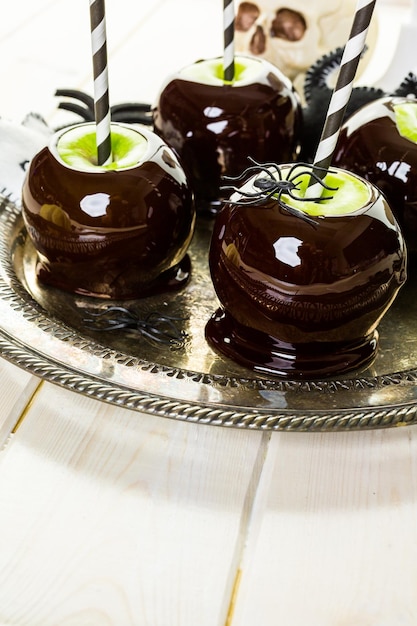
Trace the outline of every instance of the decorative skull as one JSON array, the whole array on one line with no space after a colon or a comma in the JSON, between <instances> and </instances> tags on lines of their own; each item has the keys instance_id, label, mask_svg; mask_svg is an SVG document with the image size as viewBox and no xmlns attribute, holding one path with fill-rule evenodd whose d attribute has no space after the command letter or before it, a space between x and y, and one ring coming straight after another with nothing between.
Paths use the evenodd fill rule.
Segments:
<instances>
[{"instance_id":1,"label":"decorative skull","mask_svg":"<svg viewBox=\"0 0 417 626\"><path fill-rule=\"evenodd\" d=\"M262 0L257 2L243 1L238 4L235 23L235 44L236 52L249 54L263 57L278 67L292 80L304 72L319 58L345 44L349 36L356 7L356 0L290 0L281 5L279 0ZM373 50L377 36L377 25L375 15L368 32L367 41L368 50ZM362 68L370 56L369 52L361 62Z\"/></svg>"}]
</instances>

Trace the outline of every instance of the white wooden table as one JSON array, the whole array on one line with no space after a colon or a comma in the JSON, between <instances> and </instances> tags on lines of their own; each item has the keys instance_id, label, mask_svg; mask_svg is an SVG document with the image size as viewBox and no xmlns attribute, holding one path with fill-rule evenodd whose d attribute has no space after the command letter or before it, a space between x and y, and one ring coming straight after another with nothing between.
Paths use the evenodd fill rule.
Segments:
<instances>
[{"instance_id":1,"label":"white wooden table","mask_svg":"<svg viewBox=\"0 0 417 626\"><path fill-rule=\"evenodd\" d=\"M413 626L417 625L417 431L415 427L344 433L261 433L178 422L111 406L45 382L1 359L0 366L0 626L314 626ZM91 73L87 0L15 0L4 5L0 25L0 115L19 120L30 110L42 112L52 124L58 121L54 91L57 87L76 87L90 91ZM107 0L111 90L112 101L151 101L163 76L196 58L220 53L222 37L209 34L218 17L217 0ZM392 2L389 26L395 34L403 4ZM189 32L184 16L201 25L201 32ZM165 43L170 53L153 48ZM379 69L390 59L383 57Z\"/></svg>"}]
</instances>

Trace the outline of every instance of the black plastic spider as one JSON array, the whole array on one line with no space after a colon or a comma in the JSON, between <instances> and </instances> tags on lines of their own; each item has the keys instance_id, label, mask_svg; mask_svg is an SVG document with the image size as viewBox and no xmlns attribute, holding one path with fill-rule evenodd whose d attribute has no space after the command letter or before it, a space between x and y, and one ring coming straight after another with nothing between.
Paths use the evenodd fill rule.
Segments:
<instances>
[{"instance_id":1,"label":"black plastic spider","mask_svg":"<svg viewBox=\"0 0 417 626\"><path fill-rule=\"evenodd\" d=\"M69 111L78 115L85 121L94 121L95 117L94 108L94 99L89 95L81 91L73 89L57 89L54 96L68 98L59 103L58 108ZM146 103L132 103L128 102L111 106L111 117L113 121L129 123L140 123L146 125L152 125L153 121L152 117L151 106Z\"/></svg>"},{"instance_id":2,"label":"black plastic spider","mask_svg":"<svg viewBox=\"0 0 417 626\"><path fill-rule=\"evenodd\" d=\"M136 313L124 307L116 306L111 306L104 310L97 312L90 312L91 317L82 319L86 328L104 332L123 329L131 329L148 339L155 342L177 348L181 347L187 335L176 326L176 322L183 321L185 318L176 317L164 315L158 312L151 312L143 317Z\"/></svg>"},{"instance_id":3,"label":"black plastic spider","mask_svg":"<svg viewBox=\"0 0 417 626\"><path fill-rule=\"evenodd\" d=\"M322 200L331 200L333 196L321 197L295 196L292 191L299 188L302 176L309 175L311 179L318 183L326 190L334 191L338 189L326 185L318 172L328 173L326 169L302 162L295 163L290 169L286 178L283 178L280 167L274 163L259 163L249 157L249 159L253 164L237 177L224 177L224 181L239 182L246 182L248 178L263 172L267 176L255 178L252 185L260 191L246 192L235 185L224 186L220 189L238 193L242 198L238 200L227 199L227 202L238 206L257 205L270 198L276 200L280 206L293 215L301 218L312 225L317 225L317 220L300 210L286 203L282 198L284 194L295 200L305 202L318 202ZM293 175L294 170L298 171Z\"/></svg>"}]
</instances>

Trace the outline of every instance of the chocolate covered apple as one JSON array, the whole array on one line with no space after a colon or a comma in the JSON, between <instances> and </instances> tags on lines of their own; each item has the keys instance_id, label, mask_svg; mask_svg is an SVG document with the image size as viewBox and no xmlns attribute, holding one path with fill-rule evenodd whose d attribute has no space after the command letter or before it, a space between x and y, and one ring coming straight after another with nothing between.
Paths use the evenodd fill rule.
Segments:
<instances>
[{"instance_id":1,"label":"chocolate covered apple","mask_svg":"<svg viewBox=\"0 0 417 626\"><path fill-rule=\"evenodd\" d=\"M235 176L247 166L248 155L259 161L289 161L295 158L299 148L301 120L301 109L298 97L291 83L276 67L261 59L239 56L235 60L235 79L228 83L223 80L223 58L206 59L185 67L168 79L162 87L153 109L154 129L178 154L195 192L197 208L215 211L220 207L220 195L221 177L225 175Z\"/></svg>"},{"instance_id":2,"label":"chocolate covered apple","mask_svg":"<svg viewBox=\"0 0 417 626\"><path fill-rule=\"evenodd\" d=\"M355 172L375 185L385 194L394 214L399 222L409 250L417 251L417 101L413 98L386 97L374 101L361 108L348 119L341 130L333 161L336 166Z\"/></svg>"},{"instance_id":3,"label":"chocolate covered apple","mask_svg":"<svg viewBox=\"0 0 417 626\"><path fill-rule=\"evenodd\" d=\"M392 303L406 276L406 252L402 235L386 200L376 187L360 177L333 167L324 178L325 187L319 199L307 198L305 193L312 171L301 164L250 168L248 180L235 191L216 218L209 256L212 280L221 305L206 325L206 338L214 349L229 358L258 372L292 378L314 378L339 374L366 367L375 358L378 342L377 325Z\"/></svg>"},{"instance_id":4,"label":"chocolate covered apple","mask_svg":"<svg viewBox=\"0 0 417 626\"><path fill-rule=\"evenodd\" d=\"M113 299L123 299L141 297L161 290L177 288L185 283L190 273L190 262L186 252L192 237L195 219L194 202L184 172L172 150L155 134L143 128L121 124L111 124L112 162L108 165L97 165L97 154L95 125L87 122L56 133L49 144L33 158L23 186L22 201L23 216L28 233L37 251L37 275L40 281L70 292Z\"/></svg>"}]
</instances>

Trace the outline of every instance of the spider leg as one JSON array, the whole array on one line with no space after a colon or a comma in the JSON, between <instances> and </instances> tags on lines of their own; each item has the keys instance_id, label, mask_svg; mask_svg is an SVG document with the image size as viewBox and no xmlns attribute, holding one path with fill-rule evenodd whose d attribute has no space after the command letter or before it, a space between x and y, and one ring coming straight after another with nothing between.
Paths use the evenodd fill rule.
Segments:
<instances>
[{"instance_id":1,"label":"spider leg","mask_svg":"<svg viewBox=\"0 0 417 626\"><path fill-rule=\"evenodd\" d=\"M78 104L71 102L61 102L57 105L59 109L67 111L74 113L80 117L85 121L94 121L94 112L88 108Z\"/></svg>"},{"instance_id":2,"label":"spider leg","mask_svg":"<svg viewBox=\"0 0 417 626\"><path fill-rule=\"evenodd\" d=\"M325 183L323 178L316 172L320 171L324 173L332 173L330 169L329 170L325 168L302 162L298 162L292 166L286 179L294 182L299 178L306 175L310 176L316 182L322 185L323 188L331 191L335 191L338 189L330 186ZM307 168L299 172L292 178L292 174L297 167Z\"/></svg>"},{"instance_id":3,"label":"spider leg","mask_svg":"<svg viewBox=\"0 0 417 626\"><path fill-rule=\"evenodd\" d=\"M256 170L258 169L254 167L250 167L246 169L243 172L237 176L224 176L223 175L222 180L227 181L239 182L245 180L251 172L252 171Z\"/></svg>"},{"instance_id":4,"label":"spider leg","mask_svg":"<svg viewBox=\"0 0 417 626\"><path fill-rule=\"evenodd\" d=\"M330 169L323 167L314 165L311 163L299 161L297 161L294 165L295 167L300 166L305 168L308 170L315 169L313 170L325 172L336 173Z\"/></svg>"},{"instance_id":5,"label":"spider leg","mask_svg":"<svg viewBox=\"0 0 417 626\"><path fill-rule=\"evenodd\" d=\"M292 182L292 181L297 179L301 174L301 173L296 174L296 175L293 180L292 177L292 175L295 169L296 170L298 168L303 166L305 164L299 163L297 162L292 165L286 177L287 180Z\"/></svg>"},{"instance_id":6,"label":"spider leg","mask_svg":"<svg viewBox=\"0 0 417 626\"><path fill-rule=\"evenodd\" d=\"M171 340L162 334L159 333L153 329L152 328L148 330L147 328L140 327L138 329L141 335L151 340L162 344L169 345L171 342Z\"/></svg>"},{"instance_id":7,"label":"spider leg","mask_svg":"<svg viewBox=\"0 0 417 626\"><path fill-rule=\"evenodd\" d=\"M153 123L151 105L144 103L132 103L128 102L111 106L111 117L116 121L135 123L141 123L146 125L150 125Z\"/></svg>"},{"instance_id":8,"label":"spider leg","mask_svg":"<svg viewBox=\"0 0 417 626\"><path fill-rule=\"evenodd\" d=\"M140 325L137 329L143 336L156 342L167 345L171 345L173 344L180 345L184 338L182 334L174 336L151 325Z\"/></svg>"},{"instance_id":9,"label":"spider leg","mask_svg":"<svg viewBox=\"0 0 417 626\"><path fill-rule=\"evenodd\" d=\"M275 189L271 190L265 194L264 195L265 198L268 199L276 195L277 195L277 199L282 191L283 190L278 190L278 191Z\"/></svg>"},{"instance_id":10,"label":"spider leg","mask_svg":"<svg viewBox=\"0 0 417 626\"><path fill-rule=\"evenodd\" d=\"M273 173L270 169L274 169L277 174L279 182L280 181L282 181L281 171L277 165L273 163L266 163L264 164L259 166L259 169L269 176L271 180L277 181L275 180L277 180Z\"/></svg>"},{"instance_id":11,"label":"spider leg","mask_svg":"<svg viewBox=\"0 0 417 626\"><path fill-rule=\"evenodd\" d=\"M273 168L277 174L280 181L281 179L282 181L282 176L281 171L279 167L276 163L272 162L260 163L251 157L247 158L252 162L258 167L267 172L271 175L270 169L266 169L269 168Z\"/></svg>"},{"instance_id":12,"label":"spider leg","mask_svg":"<svg viewBox=\"0 0 417 626\"><path fill-rule=\"evenodd\" d=\"M331 200L335 197L333 196L328 196L324 198L320 196L321 197L304 198L301 200L308 202L317 202L317 203L329 200ZM299 197L295 199L300 199Z\"/></svg>"},{"instance_id":13,"label":"spider leg","mask_svg":"<svg viewBox=\"0 0 417 626\"><path fill-rule=\"evenodd\" d=\"M263 192L261 191L253 193L247 192L242 191L240 188L234 187L224 187L220 189L230 189L236 193L244 197L251 198L258 198L262 199L264 196Z\"/></svg>"},{"instance_id":14,"label":"spider leg","mask_svg":"<svg viewBox=\"0 0 417 626\"><path fill-rule=\"evenodd\" d=\"M295 200L303 202L316 202L333 199L334 196L328 196L324 198L320 196L321 197L303 197L297 196L293 194L291 189L288 189L290 190L283 192L285 193L290 197Z\"/></svg>"},{"instance_id":15,"label":"spider leg","mask_svg":"<svg viewBox=\"0 0 417 626\"><path fill-rule=\"evenodd\" d=\"M271 181L276 181L277 179L273 172L271 172L271 167L275 171L278 177L278 180L282 180L281 172L278 166L274 163L270 163L262 164L257 162L252 158L248 156L248 160L255 164L247 168L238 176L223 176L222 178L225 182L229 181L235 183L247 180L251 174L259 174L262 172L268 176ZM220 187L220 190L227 191L225 190L230 190L240 192L235 186L227 185Z\"/></svg>"},{"instance_id":16,"label":"spider leg","mask_svg":"<svg viewBox=\"0 0 417 626\"><path fill-rule=\"evenodd\" d=\"M242 173L237 176L223 176L222 179L226 181L228 180L231 181L238 182L246 179L252 172L255 173L259 173L259 170L265 171L267 173L271 176L270 170L264 169L261 165L257 164L256 165L246 168Z\"/></svg>"},{"instance_id":17,"label":"spider leg","mask_svg":"<svg viewBox=\"0 0 417 626\"><path fill-rule=\"evenodd\" d=\"M267 191L260 191L258 195L257 196L256 201L251 203L255 204L258 202L262 202L269 199L275 195L276 193L277 195L277 191L274 187L274 189Z\"/></svg>"},{"instance_id":18,"label":"spider leg","mask_svg":"<svg viewBox=\"0 0 417 626\"><path fill-rule=\"evenodd\" d=\"M311 177L325 189L329 191L337 191L338 187L333 187L328 185L316 174L312 172L307 171L303 171L296 174L290 181L294 183L294 187L298 189L298 185L300 184L301 180L297 182L293 182L302 176L307 175ZM295 197L291 194L289 189L288 194L294 199L300 200L302 201L317 202L325 200L329 200L333 199L333 196L328 196L324 199L322 196L316 197L306 197L308 196L300 197L301 196Z\"/></svg>"},{"instance_id":19,"label":"spider leg","mask_svg":"<svg viewBox=\"0 0 417 626\"><path fill-rule=\"evenodd\" d=\"M280 201L280 206L289 213L295 217L300 218L307 223L311 225L315 228L317 227L318 221L304 212L288 205L284 202Z\"/></svg>"},{"instance_id":20,"label":"spider leg","mask_svg":"<svg viewBox=\"0 0 417 626\"><path fill-rule=\"evenodd\" d=\"M90 96L82 91L71 89L57 89L55 92L55 96L69 98L77 102L69 101L61 101L58 105L58 109L69 111L81 117L85 121L94 121L94 99Z\"/></svg>"},{"instance_id":21,"label":"spider leg","mask_svg":"<svg viewBox=\"0 0 417 626\"><path fill-rule=\"evenodd\" d=\"M332 187L326 184L322 178L313 171L309 172L304 172L305 174L309 174L316 182L320 183L323 187L324 188L331 191L337 191L338 187Z\"/></svg>"},{"instance_id":22,"label":"spider leg","mask_svg":"<svg viewBox=\"0 0 417 626\"><path fill-rule=\"evenodd\" d=\"M79 101L86 105L94 114L94 98L91 96L79 90L71 89L57 89L54 95L57 97L66 97L74 99Z\"/></svg>"},{"instance_id":23,"label":"spider leg","mask_svg":"<svg viewBox=\"0 0 417 626\"><path fill-rule=\"evenodd\" d=\"M263 196L258 196L252 199L246 198L244 199L231 202L234 206L255 206L259 204L266 198Z\"/></svg>"},{"instance_id":24,"label":"spider leg","mask_svg":"<svg viewBox=\"0 0 417 626\"><path fill-rule=\"evenodd\" d=\"M281 207L289 213L294 216L302 219L309 224L316 228L317 226L317 219L309 215L303 211L289 205L282 200L281 196L283 192L280 192L278 196L278 201ZM299 199L298 197L294 199Z\"/></svg>"},{"instance_id":25,"label":"spider leg","mask_svg":"<svg viewBox=\"0 0 417 626\"><path fill-rule=\"evenodd\" d=\"M137 316L133 313L124 307L112 305L104 310L96 312L93 311L89 313L93 317L103 317L112 313L122 313L127 317L124 319L128 319L132 321L137 321Z\"/></svg>"},{"instance_id":26,"label":"spider leg","mask_svg":"<svg viewBox=\"0 0 417 626\"><path fill-rule=\"evenodd\" d=\"M146 319L148 323L152 323L154 329L164 334L172 340L179 341L184 335L183 331L182 331L175 325L175 321L185 320L187 318L172 318L155 313L151 313Z\"/></svg>"},{"instance_id":27,"label":"spider leg","mask_svg":"<svg viewBox=\"0 0 417 626\"><path fill-rule=\"evenodd\" d=\"M99 330L104 332L121 329L125 329L131 327L133 328L134 326L131 321L127 322L122 320L108 320L106 325L102 324L96 325L93 322L95 321L90 318L84 318L83 321L86 327L92 330Z\"/></svg>"},{"instance_id":28,"label":"spider leg","mask_svg":"<svg viewBox=\"0 0 417 626\"><path fill-rule=\"evenodd\" d=\"M239 191L237 192L243 195L243 199L239 201L232 201L231 204L238 206L254 206L263 202L268 199L276 193L275 189L268 192L259 191L258 193L254 194L243 194Z\"/></svg>"}]
</instances>

